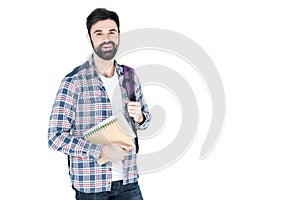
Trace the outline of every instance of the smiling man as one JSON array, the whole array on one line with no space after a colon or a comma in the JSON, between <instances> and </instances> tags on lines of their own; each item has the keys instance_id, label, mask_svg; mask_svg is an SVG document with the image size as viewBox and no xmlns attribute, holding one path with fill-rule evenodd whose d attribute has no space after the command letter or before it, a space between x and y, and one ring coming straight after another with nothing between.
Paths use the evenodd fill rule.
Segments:
<instances>
[{"instance_id":1,"label":"smiling man","mask_svg":"<svg viewBox=\"0 0 300 200\"><path fill-rule=\"evenodd\" d=\"M130 148L118 143L114 143L106 145L95 144L84 140L83 133L94 126L118 112L122 112L126 116L128 122L136 134L136 129L144 129L148 127L151 117L141 89L141 85L135 73L132 80L133 86L133 95L128 94L124 82L126 74L125 67L129 72L134 70L123 65L119 65L114 58L118 49L120 38L120 28L118 15L114 12L101 8L97 8L87 18L86 24L88 32L87 37L93 49L93 53L89 59L83 64L76 68L63 79L57 93L50 118L48 133L48 144L50 149L62 152L68 155L69 159L69 169L72 186L76 193L76 199L79 200L98 199L96 200L122 199L139 200L143 199L138 182L138 175L136 161L136 155L138 147L137 138L131 138L135 144L135 148ZM102 157L110 161L103 164L98 162Z\"/></svg>"}]
</instances>

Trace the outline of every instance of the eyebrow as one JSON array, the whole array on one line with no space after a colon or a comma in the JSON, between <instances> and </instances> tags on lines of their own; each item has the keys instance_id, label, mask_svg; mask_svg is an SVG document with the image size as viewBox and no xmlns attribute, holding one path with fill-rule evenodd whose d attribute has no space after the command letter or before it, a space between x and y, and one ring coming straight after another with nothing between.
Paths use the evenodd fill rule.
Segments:
<instances>
[{"instance_id":1,"label":"eyebrow","mask_svg":"<svg viewBox=\"0 0 300 200\"><path fill-rule=\"evenodd\" d=\"M101 30L96 30L95 29L94 34L100 32L100 33L104 31ZM109 32L117 32L117 30L115 29L110 29Z\"/></svg>"}]
</instances>

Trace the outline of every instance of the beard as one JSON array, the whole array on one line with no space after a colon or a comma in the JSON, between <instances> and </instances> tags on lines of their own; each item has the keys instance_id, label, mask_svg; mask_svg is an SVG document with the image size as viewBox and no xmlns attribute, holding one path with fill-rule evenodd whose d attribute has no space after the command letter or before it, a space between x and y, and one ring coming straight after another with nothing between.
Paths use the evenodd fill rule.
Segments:
<instances>
[{"instance_id":1,"label":"beard","mask_svg":"<svg viewBox=\"0 0 300 200\"><path fill-rule=\"evenodd\" d=\"M93 44L93 47L94 51L96 54L97 55L101 58L105 60L110 60L114 58L117 52L118 48L118 44L115 43L111 41L107 42L105 42L100 44L100 45L95 48ZM112 49L108 50L103 50L103 46L106 45L111 45L112 47Z\"/></svg>"}]
</instances>

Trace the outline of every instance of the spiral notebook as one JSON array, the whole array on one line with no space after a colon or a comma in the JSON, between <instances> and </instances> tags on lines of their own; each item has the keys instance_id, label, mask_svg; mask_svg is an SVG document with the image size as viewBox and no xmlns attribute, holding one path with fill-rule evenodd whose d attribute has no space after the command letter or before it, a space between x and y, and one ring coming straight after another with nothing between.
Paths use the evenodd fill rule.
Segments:
<instances>
[{"instance_id":1,"label":"spiral notebook","mask_svg":"<svg viewBox=\"0 0 300 200\"><path fill-rule=\"evenodd\" d=\"M106 119L90 129L86 131L83 135L86 140L90 142L103 145L107 144L116 143L120 143L129 146L134 146L134 144L132 140L134 139L135 135L132 129L124 116L121 112L119 112Z\"/></svg>"}]
</instances>

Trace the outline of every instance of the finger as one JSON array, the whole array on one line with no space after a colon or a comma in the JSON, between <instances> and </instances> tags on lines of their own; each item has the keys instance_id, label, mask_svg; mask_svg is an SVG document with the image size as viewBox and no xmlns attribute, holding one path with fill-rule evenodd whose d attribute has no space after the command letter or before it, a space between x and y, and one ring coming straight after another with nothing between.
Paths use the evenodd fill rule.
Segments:
<instances>
[{"instance_id":1,"label":"finger","mask_svg":"<svg viewBox=\"0 0 300 200\"><path fill-rule=\"evenodd\" d=\"M132 146L129 146L121 144L120 147L121 148L125 151L129 151L131 147Z\"/></svg>"},{"instance_id":2,"label":"finger","mask_svg":"<svg viewBox=\"0 0 300 200\"><path fill-rule=\"evenodd\" d=\"M134 118L134 120L137 116L137 114L133 113L128 113L130 117Z\"/></svg>"},{"instance_id":3,"label":"finger","mask_svg":"<svg viewBox=\"0 0 300 200\"><path fill-rule=\"evenodd\" d=\"M128 108L126 109L131 110L141 110L141 106L139 105L131 105L126 107Z\"/></svg>"},{"instance_id":4,"label":"finger","mask_svg":"<svg viewBox=\"0 0 300 200\"><path fill-rule=\"evenodd\" d=\"M126 104L129 106L139 106L142 104L140 102L136 101L130 101Z\"/></svg>"},{"instance_id":5,"label":"finger","mask_svg":"<svg viewBox=\"0 0 300 200\"><path fill-rule=\"evenodd\" d=\"M128 112L129 116L134 118L136 120L142 116L143 115L141 111L136 111L138 112Z\"/></svg>"},{"instance_id":6,"label":"finger","mask_svg":"<svg viewBox=\"0 0 300 200\"><path fill-rule=\"evenodd\" d=\"M140 114L141 112L141 110L139 109L133 108L135 109L128 109L128 113L136 114Z\"/></svg>"},{"instance_id":7,"label":"finger","mask_svg":"<svg viewBox=\"0 0 300 200\"><path fill-rule=\"evenodd\" d=\"M124 150L128 151L129 150L131 146L130 145L126 145L121 143L114 143L115 145Z\"/></svg>"},{"instance_id":8,"label":"finger","mask_svg":"<svg viewBox=\"0 0 300 200\"><path fill-rule=\"evenodd\" d=\"M141 111L141 106L139 105L130 105L128 104L127 108L128 112L137 113Z\"/></svg>"}]
</instances>

